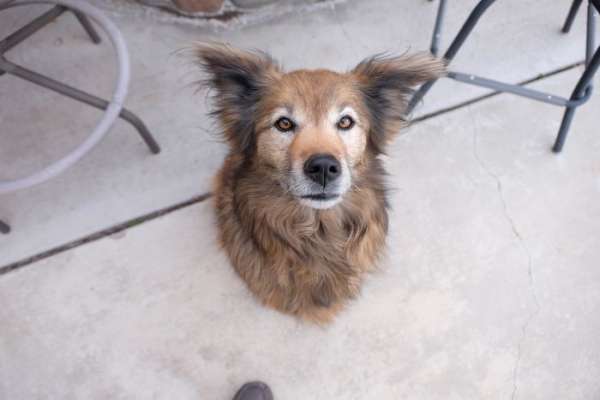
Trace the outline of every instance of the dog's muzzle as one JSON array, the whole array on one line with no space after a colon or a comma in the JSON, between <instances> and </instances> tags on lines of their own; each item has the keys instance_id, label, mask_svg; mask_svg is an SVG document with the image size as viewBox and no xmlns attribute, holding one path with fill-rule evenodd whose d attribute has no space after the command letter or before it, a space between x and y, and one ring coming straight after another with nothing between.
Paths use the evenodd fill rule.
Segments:
<instances>
[{"instance_id":1,"label":"dog's muzzle","mask_svg":"<svg viewBox=\"0 0 600 400\"><path fill-rule=\"evenodd\" d=\"M349 173L345 164L332 155L324 153L312 154L302 165L295 179L298 184L294 185L296 189L294 194L301 199L304 204L313 208L323 209L331 207L339 202L349 186Z\"/></svg>"}]
</instances>

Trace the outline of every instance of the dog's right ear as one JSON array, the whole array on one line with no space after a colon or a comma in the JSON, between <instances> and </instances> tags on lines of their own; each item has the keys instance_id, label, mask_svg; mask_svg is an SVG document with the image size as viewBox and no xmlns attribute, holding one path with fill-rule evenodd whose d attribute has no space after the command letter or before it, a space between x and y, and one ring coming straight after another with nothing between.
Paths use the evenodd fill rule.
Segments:
<instances>
[{"instance_id":1,"label":"dog's right ear","mask_svg":"<svg viewBox=\"0 0 600 400\"><path fill-rule=\"evenodd\" d=\"M388 142L405 123L405 111L408 103L413 94L413 88L430 80L437 79L445 73L445 62L426 53L416 53L418 54L394 57L378 55L365 59L353 69L352 74L356 77L366 105L370 115L369 145L378 154L383 152Z\"/></svg>"},{"instance_id":2,"label":"dog's right ear","mask_svg":"<svg viewBox=\"0 0 600 400\"><path fill-rule=\"evenodd\" d=\"M216 109L212 114L218 117L222 124L225 137L232 148L245 153L252 151L255 141L255 124L256 108L262 93L269 81L279 73L279 68L269 55L264 53L243 51L235 49L223 44L201 44L196 47L197 57L201 66L208 76L207 85L215 90Z\"/></svg>"}]
</instances>

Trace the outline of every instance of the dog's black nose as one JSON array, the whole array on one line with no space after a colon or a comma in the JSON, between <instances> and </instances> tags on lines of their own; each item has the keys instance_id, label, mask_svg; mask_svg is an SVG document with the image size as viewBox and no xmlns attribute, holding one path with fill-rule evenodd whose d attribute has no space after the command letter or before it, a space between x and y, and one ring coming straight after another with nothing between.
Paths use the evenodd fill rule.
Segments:
<instances>
[{"instance_id":1,"label":"dog's black nose","mask_svg":"<svg viewBox=\"0 0 600 400\"><path fill-rule=\"evenodd\" d=\"M307 177L325 187L330 182L339 177L341 173L341 166L337 159L331 155L327 154L318 154L310 157L304 164L304 172Z\"/></svg>"}]
</instances>

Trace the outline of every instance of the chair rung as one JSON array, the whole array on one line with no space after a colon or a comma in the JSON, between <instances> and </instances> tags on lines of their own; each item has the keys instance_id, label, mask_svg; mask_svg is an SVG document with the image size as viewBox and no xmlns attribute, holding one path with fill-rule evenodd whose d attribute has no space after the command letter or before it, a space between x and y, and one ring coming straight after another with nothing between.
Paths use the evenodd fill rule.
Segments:
<instances>
[{"instance_id":1,"label":"chair rung","mask_svg":"<svg viewBox=\"0 0 600 400\"><path fill-rule=\"evenodd\" d=\"M544 92L539 91L514 84L510 84L474 75L457 72L448 72L447 76L452 79L473 85L488 88L497 91L511 93L516 95L559 106L575 106L584 103L589 98L589 94L577 100L569 100L563 97Z\"/></svg>"}]
</instances>

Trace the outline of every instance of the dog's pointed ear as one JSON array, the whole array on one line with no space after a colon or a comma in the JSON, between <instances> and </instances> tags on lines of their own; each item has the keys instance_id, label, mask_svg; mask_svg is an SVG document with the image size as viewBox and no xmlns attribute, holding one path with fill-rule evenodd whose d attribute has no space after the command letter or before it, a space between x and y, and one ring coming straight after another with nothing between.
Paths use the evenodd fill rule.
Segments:
<instances>
[{"instance_id":1,"label":"dog's pointed ear","mask_svg":"<svg viewBox=\"0 0 600 400\"><path fill-rule=\"evenodd\" d=\"M389 57L378 55L365 59L354 68L351 73L355 76L370 116L369 145L377 153L383 153L387 143L405 123L405 114L407 105L414 91L414 87L427 81L435 79L445 74L445 63L427 53L418 53L410 56Z\"/></svg>"},{"instance_id":2,"label":"dog's pointed ear","mask_svg":"<svg viewBox=\"0 0 600 400\"><path fill-rule=\"evenodd\" d=\"M256 108L262 93L270 80L279 74L279 68L269 55L262 53L237 50L223 44L200 44L196 46L195 52L200 65L208 77L204 82L215 91L216 108L213 114L218 117L222 124L225 137L231 147L245 153L254 148Z\"/></svg>"}]
</instances>

